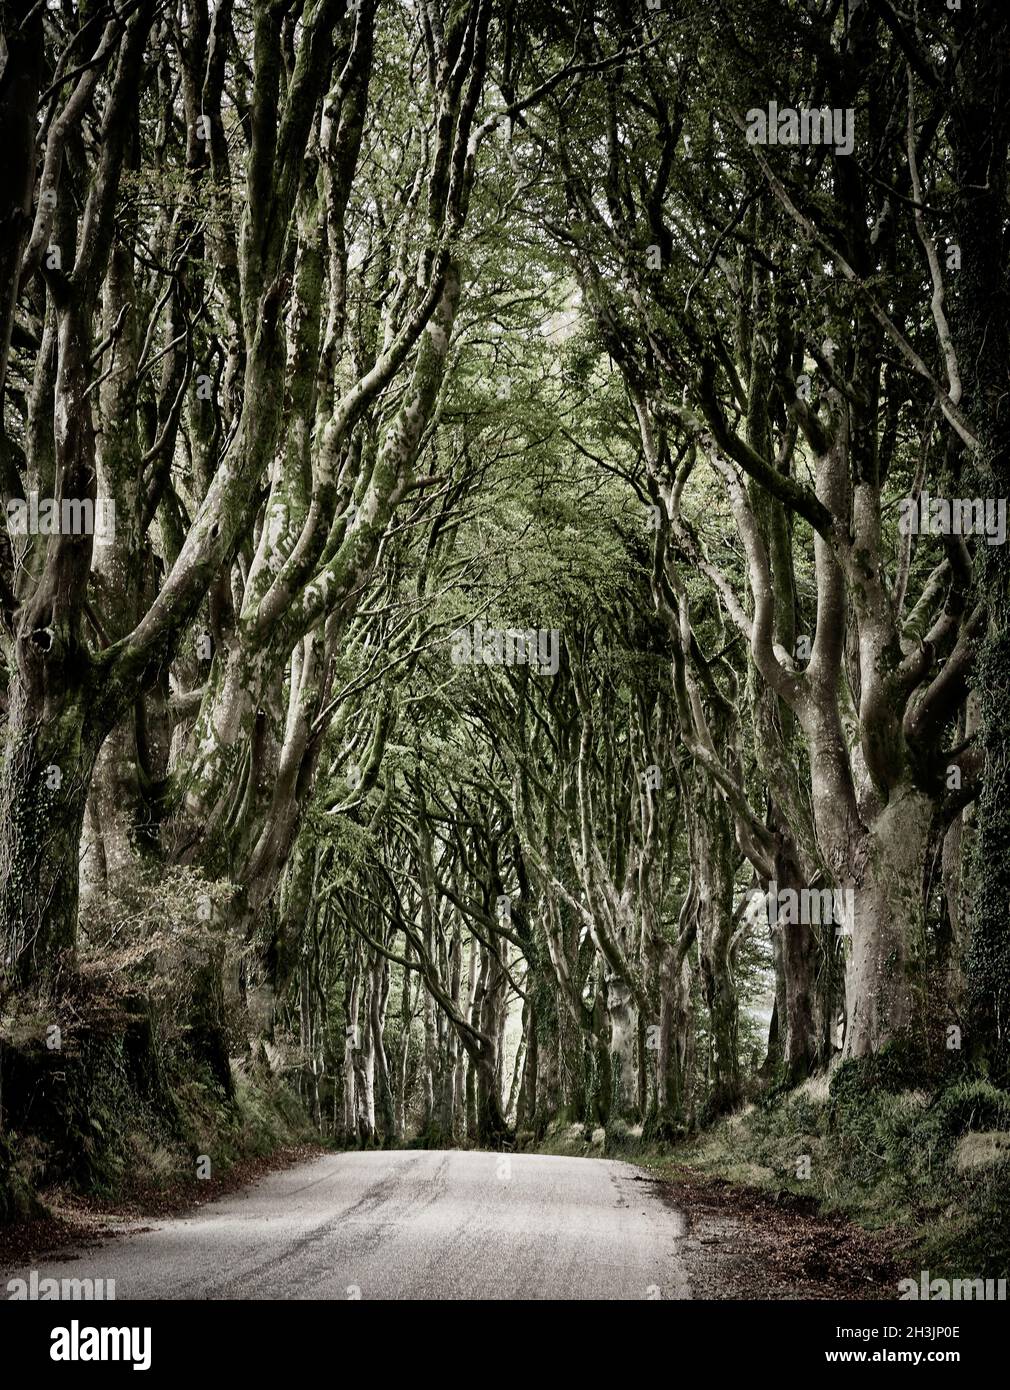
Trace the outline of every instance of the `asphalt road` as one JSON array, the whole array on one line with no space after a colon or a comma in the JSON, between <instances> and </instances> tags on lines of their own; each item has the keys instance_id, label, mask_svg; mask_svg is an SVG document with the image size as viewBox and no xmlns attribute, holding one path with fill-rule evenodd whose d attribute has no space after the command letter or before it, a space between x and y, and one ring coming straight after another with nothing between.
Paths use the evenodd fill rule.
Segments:
<instances>
[{"instance_id":1,"label":"asphalt road","mask_svg":"<svg viewBox=\"0 0 1010 1390\"><path fill-rule=\"evenodd\" d=\"M607 1160L475 1152L396 1151L332 1154L273 1175L182 1218L160 1221L150 1229L118 1238L58 1263L38 1266L39 1277L115 1279L116 1299L671 1299L691 1297L678 1250L685 1224L631 1165Z\"/></svg>"}]
</instances>

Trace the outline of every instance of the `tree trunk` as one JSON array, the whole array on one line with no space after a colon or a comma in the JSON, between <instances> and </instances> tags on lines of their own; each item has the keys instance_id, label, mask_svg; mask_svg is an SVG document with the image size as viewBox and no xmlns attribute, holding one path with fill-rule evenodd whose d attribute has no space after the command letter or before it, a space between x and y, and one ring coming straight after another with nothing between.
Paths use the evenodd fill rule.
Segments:
<instances>
[{"instance_id":1,"label":"tree trunk","mask_svg":"<svg viewBox=\"0 0 1010 1390\"><path fill-rule=\"evenodd\" d=\"M636 1062L636 1049L639 1019L633 989L628 982L613 978L606 982L606 1009L609 1026L610 1083L608 1121L618 1120L628 1123L634 1123L641 1118L638 1103L638 1078Z\"/></svg>"},{"instance_id":2,"label":"tree trunk","mask_svg":"<svg viewBox=\"0 0 1010 1390\"><path fill-rule=\"evenodd\" d=\"M9 689L9 704L0 777L0 935L5 973L23 985L53 978L63 967L74 967L79 885L78 860L87 796L101 735L87 704L80 696L31 705L21 680L14 679Z\"/></svg>"},{"instance_id":3,"label":"tree trunk","mask_svg":"<svg viewBox=\"0 0 1010 1390\"><path fill-rule=\"evenodd\" d=\"M896 791L874 824L858 856L866 866L853 891L853 921L845 984L847 1024L844 1057L864 1057L913 1030L917 1033L925 1021L922 1015L921 973L924 947L923 869L934 804L921 794L908 789Z\"/></svg>"}]
</instances>

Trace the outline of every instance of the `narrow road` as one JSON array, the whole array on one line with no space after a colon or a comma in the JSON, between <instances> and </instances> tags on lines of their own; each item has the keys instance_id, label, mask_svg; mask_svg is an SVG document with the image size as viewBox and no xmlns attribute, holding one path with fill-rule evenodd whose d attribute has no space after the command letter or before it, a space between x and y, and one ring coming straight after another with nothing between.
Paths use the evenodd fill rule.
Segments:
<instances>
[{"instance_id":1,"label":"narrow road","mask_svg":"<svg viewBox=\"0 0 1010 1390\"><path fill-rule=\"evenodd\" d=\"M395 1151L331 1154L276 1174L200 1210L38 1269L39 1277L114 1279L117 1299L674 1299L690 1297L679 1249L685 1223L627 1163L595 1159L477 1152Z\"/></svg>"}]
</instances>

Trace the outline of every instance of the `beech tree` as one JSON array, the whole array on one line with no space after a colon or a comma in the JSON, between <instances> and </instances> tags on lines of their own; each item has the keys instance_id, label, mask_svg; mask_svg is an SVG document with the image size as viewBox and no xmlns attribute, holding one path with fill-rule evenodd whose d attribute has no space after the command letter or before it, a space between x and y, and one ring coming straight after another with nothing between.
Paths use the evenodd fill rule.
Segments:
<instances>
[{"instance_id":1,"label":"beech tree","mask_svg":"<svg viewBox=\"0 0 1010 1390\"><path fill-rule=\"evenodd\" d=\"M261 480L274 474L268 516L246 574L250 603L232 601L238 630L255 633L245 650L227 633L204 701L216 752L204 748L198 781L221 765L244 710L267 690L252 679L258 653L282 626L288 653L358 581L403 490L448 346L460 286L453 247L464 220L477 154L471 131L484 77L490 7L476 3L425 29L434 135L414 179L414 202L427 195L424 228L415 245L402 223L398 290L373 360L337 374L347 251L343 221L361 141L373 40L374 8L320 0L297 18L284 6L252 5L252 92L225 107L231 6L176 16L185 37L183 107L187 193L155 232L156 259L166 266L144 345L164 364L155 411L139 411L140 379L152 367L146 350L133 371L128 337L121 363L114 360L131 303L131 269L111 253L128 144L144 139L135 118L159 73L157 44L171 45L167 27L153 33L154 6L144 5L73 35L74 48L94 44L94 55L51 120L34 186L35 222L21 249L19 277L30 295L42 276L41 328L17 488L94 501L100 472L90 374L111 353L117 388L106 392L105 408L115 418L128 395L137 414L103 432L104 483L127 483L116 510L128 523L117 560L128 573L132 548L148 546L164 577L129 629L116 638L94 614L94 645L85 631L93 536L55 535L33 569L17 565L24 597L10 584L12 661L0 810L6 865L2 906L6 958L22 980L52 971L74 946L78 887L77 849L94 766L102 741L168 663L218 575L255 524ZM208 313L205 265L185 284L205 231L191 213L206 187L223 267L214 291L231 317L219 399L181 428L187 388L215 380L196 370L191 313ZM351 441L374 402L417 349L412 381L374 459ZM70 142L96 121L100 156L93 178L75 171L88 191L80 217L73 206ZM322 301L307 294L319 267L322 228L331 247L325 338L318 347ZM299 475L302 501L276 525L292 483L273 463L285 431L292 447L282 457ZM245 140L241 215L232 216L231 127ZM192 456L195 492L181 498L169 478L177 446ZM169 543L159 555L146 536L168 489ZM68 48L51 56L53 104L67 86ZM359 485L353 520L333 515L343 471L345 505ZM283 410L288 357L302 416ZM310 456L293 442L311 423L318 445ZM99 302L107 272L106 340L98 341ZM317 123L322 174L305 159ZM212 55L198 91L195 78L207 46ZM237 53L235 74L245 84L246 57ZM169 110L163 144L178 137Z\"/></svg>"},{"instance_id":2,"label":"beech tree","mask_svg":"<svg viewBox=\"0 0 1010 1390\"><path fill-rule=\"evenodd\" d=\"M886 527L894 482L913 457L913 496L941 477L955 495L965 455L978 447L960 405L960 371L945 309L945 269L921 205L932 183L939 113L916 107L918 78L903 50L870 42L886 25L864 9L839 28L830 12L806 22L810 87L830 110L856 112L862 159L816 144L779 158L746 140L737 107L719 103L714 86L731 70L743 91L777 83L776 20L769 25L766 67L733 67L743 30L761 26L729 9L712 28L712 64L703 47L680 59L678 93L710 82L704 132L692 125L683 97L668 101L665 62L649 53L638 59L634 102L610 82L597 101L606 132L606 162L569 134L581 118L566 109L556 130L565 206L554 213L556 236L568 246L608 350L621 367L641 430L648 478L661 515L656 601L679 618L682 653L691 650L690 617L670 570L671 540L685 562L704 565L729 620L749 643L757 702L775 701L761 727L764 757L788 765L786 732L794 721L806 748L808 810L792 785L776 796L773 835L746 804L742 785L712 736L697 730L697 756L737 815L737 839L765 887L782 858L855 891L846 965L846 1055L863 1056L906 1032L951 1020L912 964L923 954L926 904L920 887L933 842L977 791L980 759L964 715L971 665L985 613L971 597L972 558L962 537L948 533L919 589L909 583L911 535L902 549ZM684 484L700 453L722 482L746 562L745 589L709 558L689 525ZM805 659L797 653L797 557L807 552L816 592ZM800 1051L816 1057L820 1038L807 1037ZM900 94L905 115L899 127L891 112Z\"/></svg>"}]
</instances>

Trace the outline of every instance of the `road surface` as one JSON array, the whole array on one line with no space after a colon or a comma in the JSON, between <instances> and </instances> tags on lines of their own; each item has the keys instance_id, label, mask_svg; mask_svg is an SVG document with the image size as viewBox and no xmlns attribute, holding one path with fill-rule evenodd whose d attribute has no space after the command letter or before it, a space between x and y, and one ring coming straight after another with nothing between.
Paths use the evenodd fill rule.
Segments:
<instances>
[{"instance_id":1,"label":"road surface","mask_svg":"<svg viewBox=\"0 0 1010 1390\"><path fill-rule=\"evenodd\" d=\"M632 1165L608 1160L477 1152L395 1151L331 1154L276 1174L181 1218L166 1220L59 1262L37 1266L39 1278L115 1279L116 1299L672 1299L690 1297L679 1249L685 1224Z\"/></svg>"}]
</instances>

